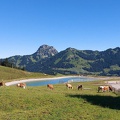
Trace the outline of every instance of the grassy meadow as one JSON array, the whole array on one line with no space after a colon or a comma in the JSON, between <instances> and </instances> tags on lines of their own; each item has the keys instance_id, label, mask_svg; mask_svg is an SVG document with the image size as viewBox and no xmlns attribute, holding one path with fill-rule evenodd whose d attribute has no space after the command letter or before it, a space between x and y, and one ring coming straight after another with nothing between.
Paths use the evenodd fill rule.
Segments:
<instances>
[{"instance_id":1,"label":"grassy meadow","mask_svg":"<svg viewBox=\"0 0 120 120\"><path fill-rule=\"evenodd\" d=\"M98 93L97 91L97 87L99 83L99 82L83 82L79 83L72 83L74 89L72 90L73 89L67 90L65 84L60 84L54 85L54 90L51 90L46 87L47 86L31 87L26 86L28 87L25 89L15 87L17 86L1 87L0 90L0 101L1 99L0 106L0 120L119 120L120 116L120 97L115 94L111 92ZM82 84L84 88L88 88L86 89L80 90L78 91L76 87L78 84Z\"/></svg>"},{"instance_id":2,"label":"grassy meadow","mask_svg":"<svg viewBox=\"0 0 120 120\"><path fill-rule=\"evenodd\" d=\"M68 90L65 85L66 84L58 84L54 85L54 90L49 90L46 86L32 87L27 86L26 90L15 86L8 86L0 87L0 120L119 120L120 118L120 96L117 95L112 92L110 92L98 93L97 90L98 86L104 84L104 81L100 80L96 81L90 82L82 82L70 83L72 84L74 88ZM25 72L21 73L21 71L17 70L12 71L12 69L8 69L0 66L0 71L1 76L4 78L4 81L12 81L12 79L36 77L40 77L40 75L41 74L35 73L31 73ZM77 86L78 84L82 84L84 89L82 90L77 90ZM8 78L9 74L11 79ZM1 74L2 73L4 73L4 75ZM46 76L49 77L51 76Z\"/></svg>"}]
</instances>

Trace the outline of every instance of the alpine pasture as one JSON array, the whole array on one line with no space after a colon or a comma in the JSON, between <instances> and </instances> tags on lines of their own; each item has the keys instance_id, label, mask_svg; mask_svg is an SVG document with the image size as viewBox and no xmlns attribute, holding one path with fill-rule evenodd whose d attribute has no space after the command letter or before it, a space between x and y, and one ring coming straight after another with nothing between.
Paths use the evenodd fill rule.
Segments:
<instances>
[{"instance_id":1,"label":"alpine pasture","mask_svg":"<svg viewBox=\"0 0 120 120\"><path fill-rule=\"evenodd\" d=\"M99 92L98 94L98 86L104 84L104 80L97 80L99 81L87 82L81 82L71 83L73 87L73 89L67 89L65 84L55 84L53 90L47 88L47 84L46 86L32 87L27 86L26 90L19 87L16 87L16 85L10 86L6 86L0 87L0 120L119 120L120 116L120 96L117 95L113 92ZM83 90L78 90L77 87L80 83L83 87ZM7 81L12 81L12 79L7 79ZM15 75L12 73L11 78ZM35 77L36 76L32 75L31 78ZM4 81L6 82L5 78L4 76ZM19 78L14 78L17 79Z\"/></svg>"}]
</instances>

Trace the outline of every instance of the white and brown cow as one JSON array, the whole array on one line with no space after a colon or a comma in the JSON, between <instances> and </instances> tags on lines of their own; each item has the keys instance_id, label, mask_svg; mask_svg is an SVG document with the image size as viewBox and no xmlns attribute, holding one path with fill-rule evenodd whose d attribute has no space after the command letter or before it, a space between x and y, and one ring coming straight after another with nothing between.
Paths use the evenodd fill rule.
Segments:
<instances>
[{"instance_id":1,"label":"white and brown cow","mask_svg":"<svg viewBox=\"0 0 120 120\"><path fill-rule=\"evenodd\" d=\"M19 83L18 82L17 87L20 87L25 89L26 88L26 84L24 83Z\"/></svg>"},{"instance_id":2,"label":"white and brown cow","mask_svg":"<svg viewBox=\"0 0 120 120\"><path fill-rule=\"evenodd\" d=\"M99 86L98 88L98 92L101 92L99 91L104 92L109 91L107 92L111 91L112 91L112 87L110 86Z\"/></svg>"},{"instance_id":3,"label":"white and brown cow","mask_svg":"<svg viewBox=\"0 0 120 120\"><path fill-rule=\"evenodd\" d=\"M66 82L66 87L69 89L73 89L73 86L71 84L67 83Z\"/></svg>"}]
</instances>

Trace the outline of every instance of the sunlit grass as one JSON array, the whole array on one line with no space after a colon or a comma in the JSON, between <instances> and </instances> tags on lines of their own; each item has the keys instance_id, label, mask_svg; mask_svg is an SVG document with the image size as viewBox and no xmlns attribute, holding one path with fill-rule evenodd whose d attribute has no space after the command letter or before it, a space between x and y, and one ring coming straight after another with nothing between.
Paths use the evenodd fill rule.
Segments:
<instances>
[{"instance_id":1,"label":"sunlit grass","mask_svg":"<svg viewBox=\"0 0 120 120\"><path fill-rule=\"evenodd\" d=\"M12 68L0 66L0 81L5 81L3 82L12 81L17 79L21 79L34 78L44 78L53 77L53 76L41 73L37 73L29 72L25 71Z\"/></svg>"},{"instance_id":2,"label":"sunlit grass","mask_svg":"<svg viewBox=\"0 0 120 120\"><path fill-rule=\"evenodd\" d=\"M114 92L110 92L98 93L97 90L98 86L104 84L104 81L97 80L99 81L89 82L70 83L73 85L74 89L70 89L70 90L66 89L66 88L65 84L60 84L54 85L54 90L51 90L46 87L48 86L31 87L27 86L26 90L15 86L8 86L0 87L0 120L119 120L120 116L120 97L113 93ZM0 80L5 82L20 79L35 78L56 77L40 73L33 73L5 67L0 66ZM81 91L82 90L77 90L77 86L78 84L82 84L84 89ZM57 75L60 76L62 75Z\"/></svg>"},{"instance_id":3,"label":"sunlit grass","mask_svg":"<svg viewBox=\"0 0 120 120\"><path fill-rule=\"evenodd\" d=\"M120 97L115 94L111 92L98 93L97 91L97 87L99 87L94 83L96 82L81 82L79 83L70 83L73 85L74 89L70 89L70 90L66 89L66 88L65 84L60 84L54 85L54 90L49 90L46 86L34 87L28 87L28 85L26 89L19 88L15 86L3 87L0 88L0 101L1 99L0 106L0 119L3 120L102 120L119 120L120 116ZM89 89L77 90L77 88L76 88L78 84L82 84L84 88L91 88Z\"/></svg>"}]
</instances>

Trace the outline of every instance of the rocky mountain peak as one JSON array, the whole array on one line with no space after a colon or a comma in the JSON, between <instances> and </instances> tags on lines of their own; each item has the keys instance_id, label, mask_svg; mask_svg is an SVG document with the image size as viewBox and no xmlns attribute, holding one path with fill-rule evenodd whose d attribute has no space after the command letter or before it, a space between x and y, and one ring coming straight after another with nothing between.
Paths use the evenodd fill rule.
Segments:
<instances>
[{"instance_id":1,"label":"rocky mountain peak","mask_svg":"<svg viewBox=\"0 0 120 120\"><path fill-rule=\"evenodd\" d=\"M41 58L44 58L53 56L59 52L52 46L44 45L43 45L41 46L40 46L36 52L34 54L38 56L41 56Z\"/></svg>"}]
</instances>

